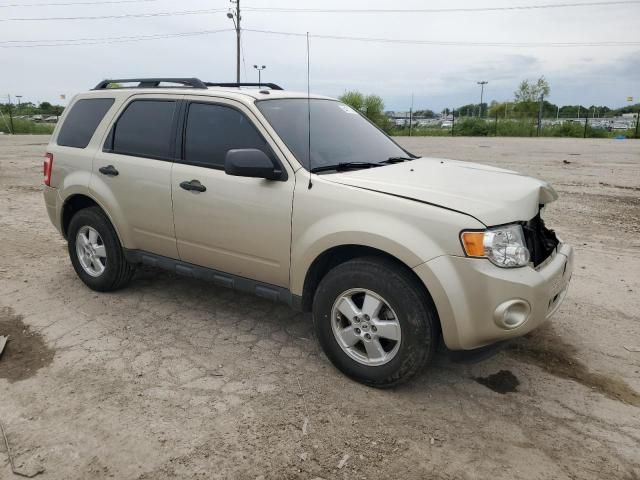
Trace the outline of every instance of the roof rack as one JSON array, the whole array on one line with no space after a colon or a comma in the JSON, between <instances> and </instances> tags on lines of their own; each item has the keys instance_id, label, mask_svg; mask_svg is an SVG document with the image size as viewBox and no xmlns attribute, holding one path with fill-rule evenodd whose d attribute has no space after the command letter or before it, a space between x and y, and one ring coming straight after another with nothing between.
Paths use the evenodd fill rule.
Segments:
<instances>
[{"instance_id":1,"label":"roof rack","mask_svg":"<svg viewBox=\"0 0 640 480\"><path fill-rule=\"evenodd\" d=\"M228 87L267 87L273 90L283 90L283 88L276 84L272 83L221 83L205 82L205 86Z\"/></svg>"},{"instance_id":2,"label":"roof rack","mask_svg":"<svg viewBox=\"0 0 640 480\"><path fill-rule=\"evenodd\" d=\"M94 87L94 90L108 89L110 84L111 85L123 83L138 83L137 87L115 87L118 88L155 88L159 87L161 83L172 83L199 89L206 89L208 84L206 84L197 78L135 78L133 79L114 79L104 80Z\"/></svg>"}]
</instances>

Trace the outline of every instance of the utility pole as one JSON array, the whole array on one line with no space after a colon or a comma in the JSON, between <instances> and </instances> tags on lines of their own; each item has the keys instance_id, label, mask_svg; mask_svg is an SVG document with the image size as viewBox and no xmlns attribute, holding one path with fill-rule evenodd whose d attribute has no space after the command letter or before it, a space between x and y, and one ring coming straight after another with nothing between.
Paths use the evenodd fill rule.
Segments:
<instances>
[{"instance_id":1,"label":"utility pole","mask_svg":"<svg viewBox=\"0 0 640 480\"><path fill-rule=\"evenodd\" d=\"M241 48L241 21L240 4L240 0L230 0L232 4L235 3L236 8L235 13L231 10L227 13L227 17L233 20L236 33L236 61L237 65L236 71L237 83L240 83L240 70Z\"/></svg>"},{"instance_id":2,"label":"utility pole","mask_svg":"<svg viewBox=\"0 0 640 480\"><path fill-rule=\"evenodd\" d=\"M18 106L17 104L17 109L16 111L17 115L20 115L21 107L21 101L22 95L16 95Z\"/></svg>"},{"instance_id":3,"label":"utility pole","mask_svg":"<svg viewBox=\"0 0 640 480\"><path fill-rule=\"evenodd\" d=\"M477 84L479 84L481 87L480 105L479 108L479 118L482 118L483 114L482 108L483 102L483 97L484 85L485 85L489 82L487 81L478 81Z\"/></svg>"}]
</instances>

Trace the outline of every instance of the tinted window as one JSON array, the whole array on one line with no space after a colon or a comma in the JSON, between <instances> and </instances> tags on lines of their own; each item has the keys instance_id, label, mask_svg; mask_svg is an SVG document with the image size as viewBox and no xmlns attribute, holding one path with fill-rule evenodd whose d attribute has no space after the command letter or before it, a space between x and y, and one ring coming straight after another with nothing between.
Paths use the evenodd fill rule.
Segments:
<instances>
[{"instance_id":1,"label":"tinted window","mask_svg":"<svg viewBox=\"0 0 640 480\"><path fill-rule=\"evenodd\" d=\"M311 158L314 168L344 162L382 162L391 157L406 157L408 154L355 110L341 102L329 100L311 99L308 106L307 99L276 99L256 102L258 107L300 163L309 169L309 123L308 118L310 105L311 123Z\"/></svg>"},{"instance_id":2,"label":"tinted window","mask_svg":"<svg viewBox=\"0 0 640 480\"><path fill-rule=\"evenodd\" d=\"M185 162L196 165L217 168L223 168L227 151L231 149L253 148L263 150L268 156L273 157L272 153L265 140L246 116L235 109L218 105L194 103L189 106L186 130L184 151L185 155Z\"/></svg>"},{"instance_id":3,"label":"tinted window","mask_svg":"<svg viewBox=\"0 0 640 480\"><path fill-rule=\"evenodd\" d=\"M90 141L97 127L107 112L114 102L114 98L99 98L95 99L83 99L76 102L68 113L64 121L57 139L57 145L81 148L85 148Z\"/></svg>"},{"instance_id":4,"label":"tinted window","mask_svg":"<svg viewBox=\"0 0 640 480\"><path fill-rule=\"evenodd\" d=\"M138 100L131 103L126 109L116 123L113 138L113 152L122 154L154 158L160 158L165 159L170 157L170 147L171 143L173 119L176 105L174 101L148 100Z\"/></svg>"}]
</instances>

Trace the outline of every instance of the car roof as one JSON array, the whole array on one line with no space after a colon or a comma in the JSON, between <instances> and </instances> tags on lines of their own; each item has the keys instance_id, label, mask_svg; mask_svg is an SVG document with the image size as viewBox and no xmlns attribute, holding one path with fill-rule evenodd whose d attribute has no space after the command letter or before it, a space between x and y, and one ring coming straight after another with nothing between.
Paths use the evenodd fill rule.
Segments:
<instances>
[{"instance_id":1,"label":"car roof","mask_svg":"<svg viewBox=\"0 0 640 480\"><path fill-rule=\"evenodd\" d=\"M253 103L258 100L282 99L291 98L307 98L307 93L284 90L261 88L228 87L210 86L206 88L176 87L131 87L90 90L79 95L79 97L85 98L96 97L128 97L135 94L183 95L194 96L220 97L230 99L234 99L246 103ZM334 98L310 93L309 98L314 99L335 100Z\"/></svg>"}]
</instances>

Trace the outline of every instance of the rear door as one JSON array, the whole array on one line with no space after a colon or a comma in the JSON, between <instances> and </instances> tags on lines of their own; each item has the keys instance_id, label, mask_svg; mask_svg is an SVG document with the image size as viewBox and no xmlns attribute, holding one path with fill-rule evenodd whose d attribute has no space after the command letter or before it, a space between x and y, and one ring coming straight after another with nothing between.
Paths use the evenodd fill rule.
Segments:
<instances>
[{"instance_id":1,"label":"rear door","mask_svg":"<svg viewBox=\"0 0 640 480\"><path fill-rule=\"evenodd\" d=\"M156 94L132 96L121 108L112 127L105 138L104 145L94 159L90 190L100 199L119 228L119 233L126 248L142 250L173 258L178 258L173 221L171 194L171 171L174 154L176 127L179 115L180 99L175 96Z\"/></svg>"},{"instance_id":2,"label":"rear door","mask_svg":"<svg viewBox=\"0 0 640 480\"><path fill-rule=\"evenodd\" d=\"M291 232L291 215L294 185L293 172L252 112L241 103L222 99L211 101L186 98L180 160L173 165L172 182L175 227L180 258L184 261L274 285L288 287ZM280 162L289 175L286 181L274 181L225 175L224 158L229 149L256 148ZM181 182L199 181L207 189L201 192L182 189Z\"/></svg>"}]
</instances>

